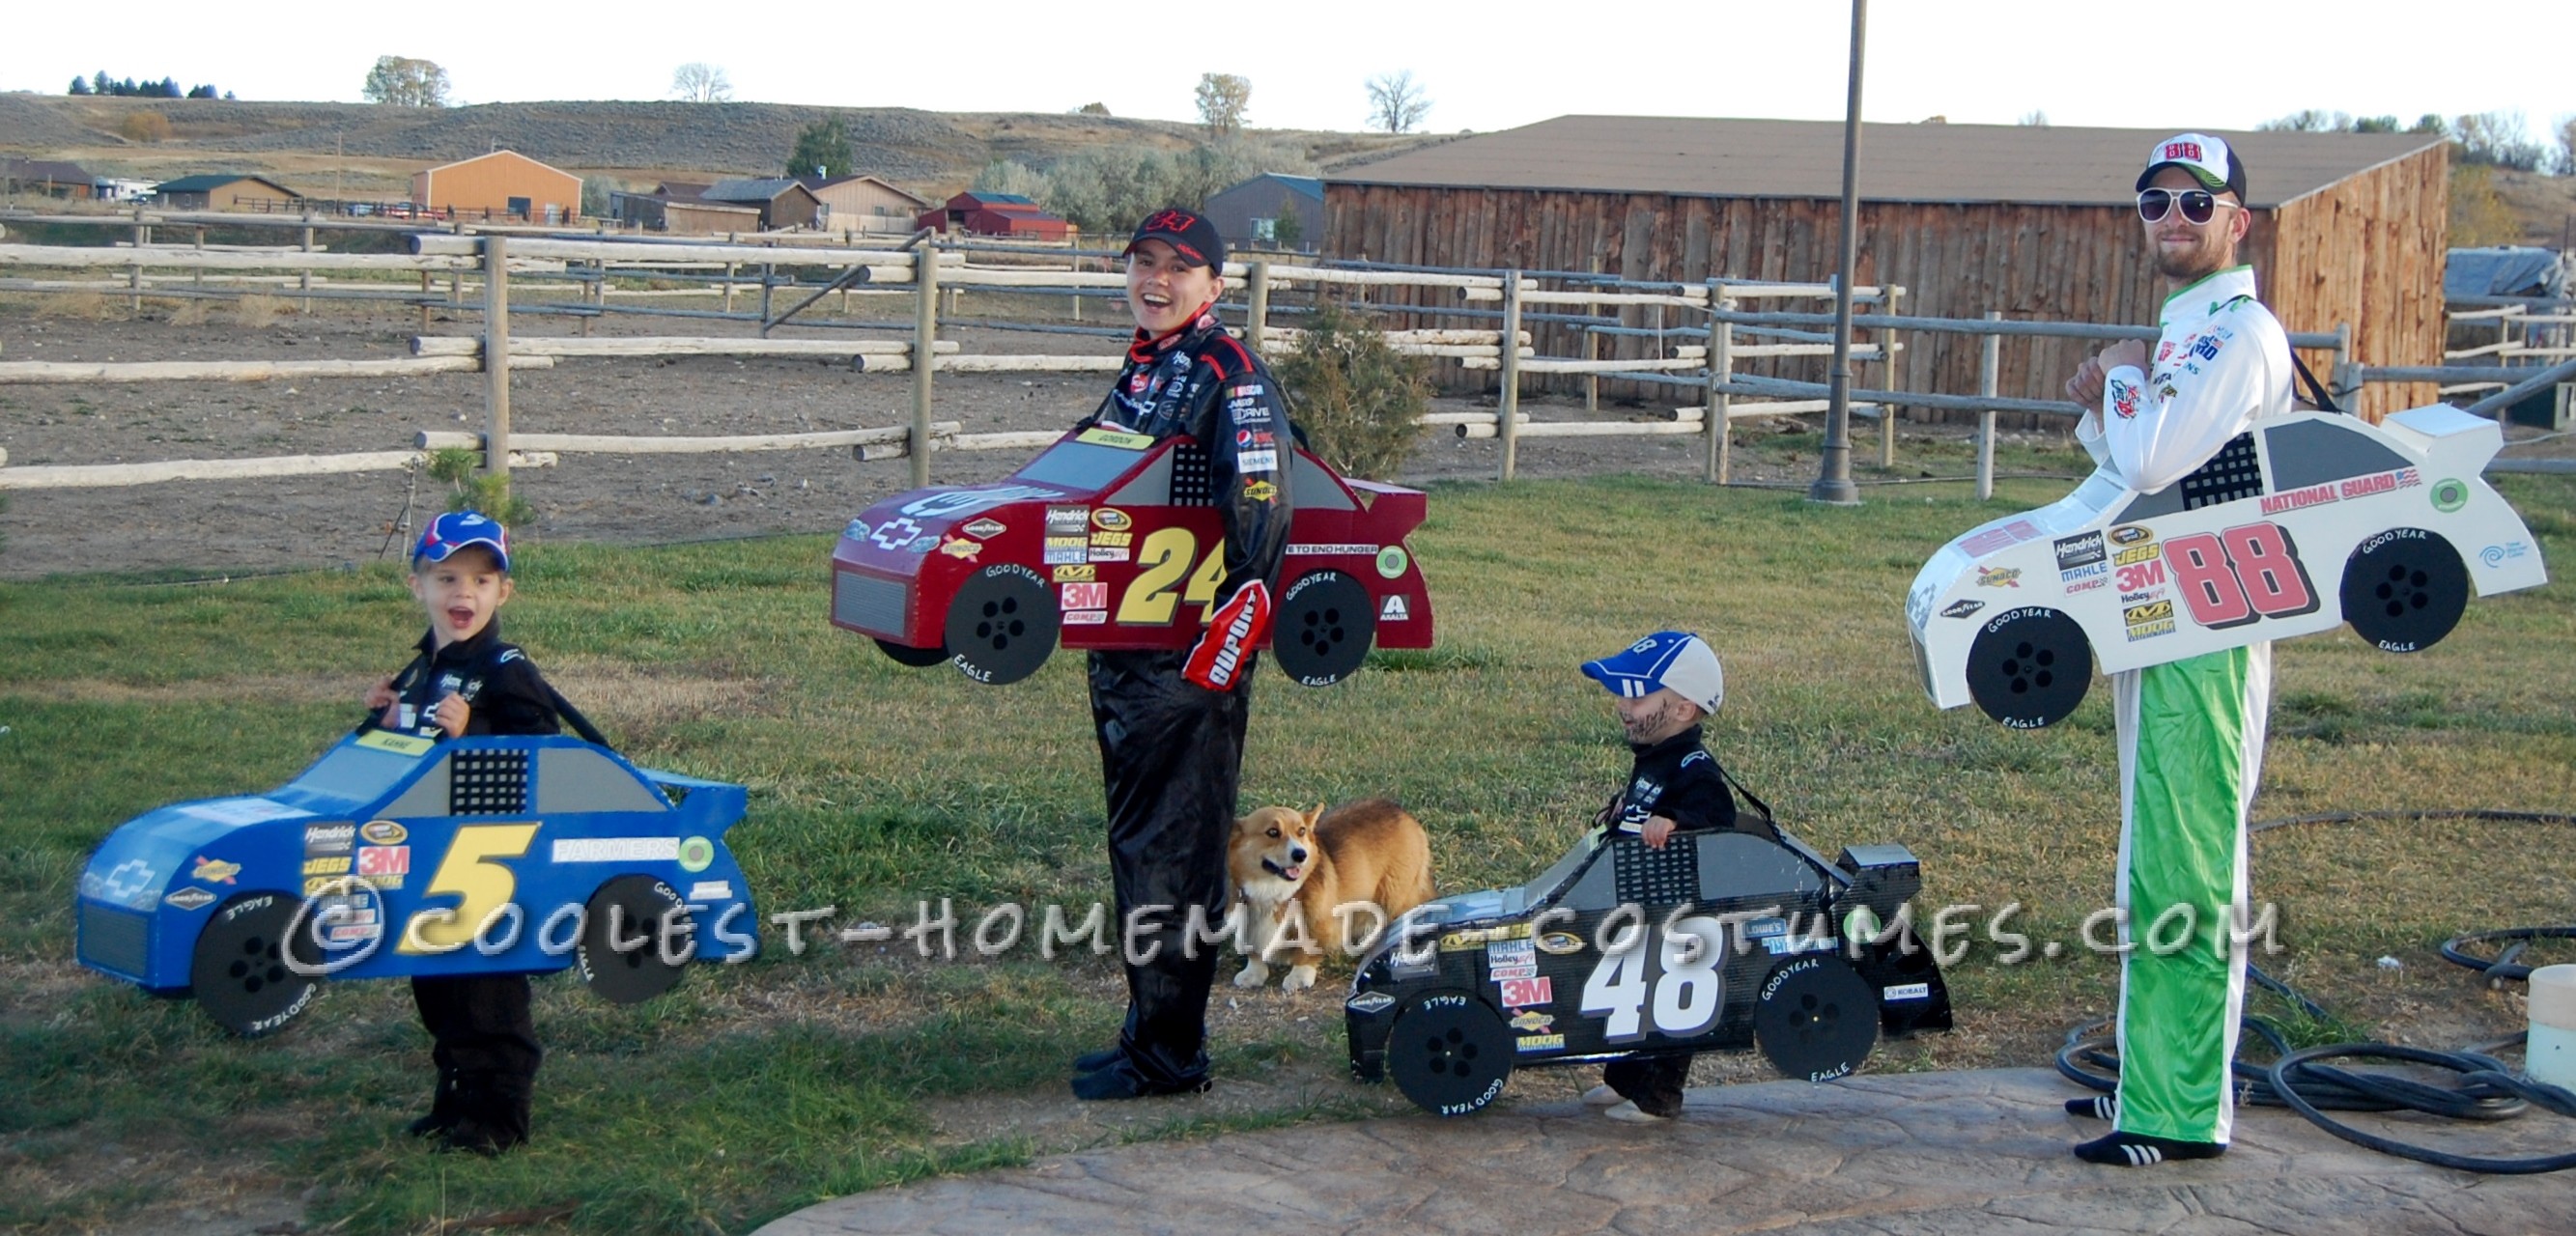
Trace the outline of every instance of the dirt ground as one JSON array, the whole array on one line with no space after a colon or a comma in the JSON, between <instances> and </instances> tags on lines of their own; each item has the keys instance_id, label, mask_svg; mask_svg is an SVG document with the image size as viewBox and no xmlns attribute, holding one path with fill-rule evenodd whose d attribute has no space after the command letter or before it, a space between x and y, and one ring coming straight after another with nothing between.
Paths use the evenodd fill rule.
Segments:
<instances>
[{"instance_id":1,"label":"dirt ground","mask_svg":"<svg viewBox=\"0 0 2576 1236\"><path fill-rule=\"evenodd\" d=\"M434 481L388 472L276 479L171 482L122 488L12 491L0 520L0 578L28 579L59 572L178 570L210 575L344 566L403 551L394 526L444 507ZM470 373L391 379L0 386L0 444L11 467L408 449L417 431L483 429L483 376ZM556 466L518 472L515 487L539 511L532 538L647 543L836 530L875 500L910 487L908 460L857 461L846 449L698 455L564 455ZM910 375L853 373L844 365L807 360L685 357L563 360L552 370L513 373L512 422L518 432L703 435L815 431L908 424ZM228 305L192 314L151 303L136 320L74 317L20 303L0 305L0 359L57 361L378 358L404 357L419 325L411 311L339 307L245 327ZM1107 384L1104 374L944 374L937 380L934 419L960 421L965 432L1061 428L1094 408ZM1696 477L1705 445L1697 436L1527 440L1519 448L1519 474L1534 477L1624 472ZM1499 447L1428 430L1403 479L1493 476ZM968 327L945 333L967 352L1115 353L1115 340ZM936 456L935 483L998 479L1026 460L1028 451L977 451ZM698 323L627 319L599 323L598 334L713 333ZM1586 419L1581 400L1523 400L1536 420ZM479 320L434 318L429 334L474 334ZM522 336L568 331L555 319L521 318ZM1644 419L1658 410L1604 405L1599 419ZM1441 400L1441 410L1467 410L1470 400ZM889 338L909 332L827 332ZM1737 475L1762 480L1759 464Z\"/></svg>"}]
</instances>

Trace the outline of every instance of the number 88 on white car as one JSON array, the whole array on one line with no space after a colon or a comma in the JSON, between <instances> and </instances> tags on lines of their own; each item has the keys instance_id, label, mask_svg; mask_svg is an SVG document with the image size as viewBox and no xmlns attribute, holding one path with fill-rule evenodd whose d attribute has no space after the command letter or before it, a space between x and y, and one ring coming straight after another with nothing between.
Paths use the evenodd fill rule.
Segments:
<instances>
[{"instance_id":1,"label":"number 88 on white car","mask_svg":"<svg viewBox=\"0 0 2576 1236\"><path fill-rule=\"evenodd\" d=\"M2204 466L2157 493L2139 493L2099 470L2055 504L1978 526L1941 549L1924 566L1907 594L1907 616L1925 690L1943 709L1972 702L2007 727L2038 728L2062 720L2083 700L2094 671L2119 672L2253 643L2315 633L2348 623L2365 640L2389 652L2419 652L2446 636L2469 598L2540 586L2547 578L2538 545L2520 518L2480 475L2502 443L2496 423L2436 404L2396 414L2378 427L2348 416L2310 412L2263 421L2234 438Z\"/></svg>"}]
</instances>

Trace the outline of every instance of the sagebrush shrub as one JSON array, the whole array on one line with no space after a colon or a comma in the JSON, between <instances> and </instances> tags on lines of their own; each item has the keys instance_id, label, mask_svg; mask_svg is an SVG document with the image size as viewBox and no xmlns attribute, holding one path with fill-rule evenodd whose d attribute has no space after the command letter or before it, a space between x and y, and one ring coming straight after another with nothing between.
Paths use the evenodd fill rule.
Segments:
<instances>
[{"instance_id":1,"label":"sagebrush shrub","mask_svg":"<svg viewBox=\"0 0 2576 1236\"><path fill-rule=\"evenodd\" d=\"M1403 465L1418 442L1431 391L1418 358L1394 352L1374 322L1328 301L1302 321L1304 334L1295 349L1272 366L1287 394L1293 418L1306 431L1314 453L1343 475L1374 479L1389 478Z\"/></svg>"}]
</instances>

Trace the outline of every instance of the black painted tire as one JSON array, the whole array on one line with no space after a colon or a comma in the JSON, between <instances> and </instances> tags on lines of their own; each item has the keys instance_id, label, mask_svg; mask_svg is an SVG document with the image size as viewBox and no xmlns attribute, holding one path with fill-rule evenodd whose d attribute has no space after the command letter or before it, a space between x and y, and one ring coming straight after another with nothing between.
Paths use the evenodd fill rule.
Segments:
<instances>
[{"instance_id":1,"label":"black painted tire","mask_svg":"<svg viewBox=\"0 0 2576 1236\"><path fill-rule=\"evenodd\" d=\"M1045 581L1034 569L1018 564L998 564L984 568L960 587L950 605L945 628L945 644L953 664L969 677L992 686L1012 683L1032 675L1050 657L1056 646L1060 623L1057 602Z\"/></svg>"},{"instance_id":2,"label":"black painted tire","mask_svg":"<svg viewBox=\"0 0 2576 1236\"><path fill-rule=\"evenodd\" d=\"M1416 998L1391 1024L1385 1052L1385 1070L1405 1096L1430 1113L1445 1117L1466 1116L1481 1110L1500 1095L1514 1067L1515 1042L1511 1030L1493 1008L1469 992L1435 991Z\"/></svg>"},{"instance_id":3,"label":"black painted tire","mask_svg":"<svg viewBox=\"0 0 2576 1236\"><path fill-rule=\"evenodd\" d=\"M201 931L191 955L191 993L208 1016L227 1031L246 1037L259 1037L281 1028L308 1008L319 986L318 975L298 972L287 962L290 930L295 924L298 899L290 894L261 892L238 894L216 911ZM318 962L318 950L307 941L292 954L311 968Z\"/></svg>"},{"instance_id":4,"label":"black painted tire","mask_svg":"<svg viewBox=\"0 0 2576 1236\"><path fill-rule=\"evenodd\" d=\"M2439 534L2416 528L2391 529L2365 539L2348 560L2339 591L2345 619L2363 639L2384 650L2400 654L2421 651L2440 641L2455 627L2471 590L2464 561L2450 542Z\"/></svg>"},{"instance_id":5,"label":"black painted tire","mask_svg":"<svg viewBox=\"0 0 2576 1236\"><path fill-rule=\"evenodd\" d=\"M1373 642L1376 613L1367 587L1341 571L1321 570L1300 577L1285 589L1271 632L1272 652L1283 672L1302 685L1318 687L1333 685L1360 669Z\"/></svg>"},{"instance_id":6,"label":"black painted tire","mask_svg":"<svg viewBox=\"0 0 2576 1236\"><path fill-rule=\"evenodd\" d=\"M2089 641L2080 625L2060 611L2039 607L2025 607L2008 610L1987 622L1972 643L1965 675L1972 699L1993 719L2013 729L2036 729L2055 723L2072 713L2088 693L2094 665Z\"/></svg>"},{"instance_id":7,"label":"black painted tire","mask_svg":"<svg viewBox=\"0 0 2576 1236\"><path fill-rule=\"evenodd\" d=\"M685 903L669 884L650 876L632 874L614 878L601 886L587 902L581 935L576 948L576 969L588 989L613 1004L633 1005L667 992L685 973L687 961L671 965L662 954L662 917ZM672 952L694 942L694 935L674 925ZM680 923L689 922L686 910L678 910Z\"/></svg>"},{"instance_id":8,"label":"black painted tire","mask_svg":"<svg viewBox=\"0 0 2576 1236\"><path fill-rule=\"evenodd\" d=\"M1754 1015L1756 1038L1767 1059L1787 1077L1822 1082L1850 1074L1866 1059L1877 1038L1880 1021L1878 992L1840 955L1814 953L1787 958L1775 966L1759 990Z\"/></svg>"}]
</instances>

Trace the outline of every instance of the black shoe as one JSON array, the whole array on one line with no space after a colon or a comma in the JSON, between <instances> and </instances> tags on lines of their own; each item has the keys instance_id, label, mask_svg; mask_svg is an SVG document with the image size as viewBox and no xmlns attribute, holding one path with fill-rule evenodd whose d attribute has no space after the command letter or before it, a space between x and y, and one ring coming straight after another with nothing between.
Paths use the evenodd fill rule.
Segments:
<instances>
[{"instance_id":1,"label":"black shoe","mask_svg":"<svg viewBox=\"0 0 2576 1236\"><path fill-rule=\"evenodd\" d=\"M1077 1074L1091 1073L1118 1063L1126 1058L1122 1047L1112 1047L1085 1053L1074 1060L1073 1067Z\"/></svg>"},{"instance_id":2,"label":"black shoe","mask_svg":"<svg viewBox=\"0 0 2576 1236\"><path fill-rule=\"evenodd\" d=\"M487 1123L469 1116L460 1119L452 1126L440 1131L434 1147L438 1153L463 1152L486 1157L495 1157L525 1142L525 1133L501 1123Z\"/></svg>"},{"instance_id":3,"label":"black shoe","mask_svg":"<svg viewBox=\"0 0 2576 1236\"><path fill-rule=\"evenodd\" d=\"M1128 1064L1122 1063L1074 1077L1070 1085L1076 1098L1087 1101L1121 1100L1168 1095L1204 1093L1212 1087L1212 1081L1203 1074L1192 1080L1168 1084L1149 1081Z\"/></svg>"},{"instance_id":4,"label":"black shoe","mask_svg":"<svg viewBox=\"0 0 2576 1236\"><path fill-rule=\"evenodd\" d=\"M442 1072L434 1089L432 1106L428 1113L410 1122L404 1130L412 1137L427 1137L442 1133L455 1126L461 1116L458 1079L454 1075Z\"/></svg>"},{"instance_id":5,"label":"black shoe","mask_svg":"<svg viewBox=\"0 0 2576 1236\"><path fill-rule=\"evenodd\" d=\"M2073 1150L2076 1157L2089 1163L2133 1167L2147 1166L2170 1160L2204 1159L2220 1157L2227 1147L2222 1144L2186 1141L2128 1132L2115 1132L2100 1138L2077 1145Z\"/></svg>"}]
</instances>

